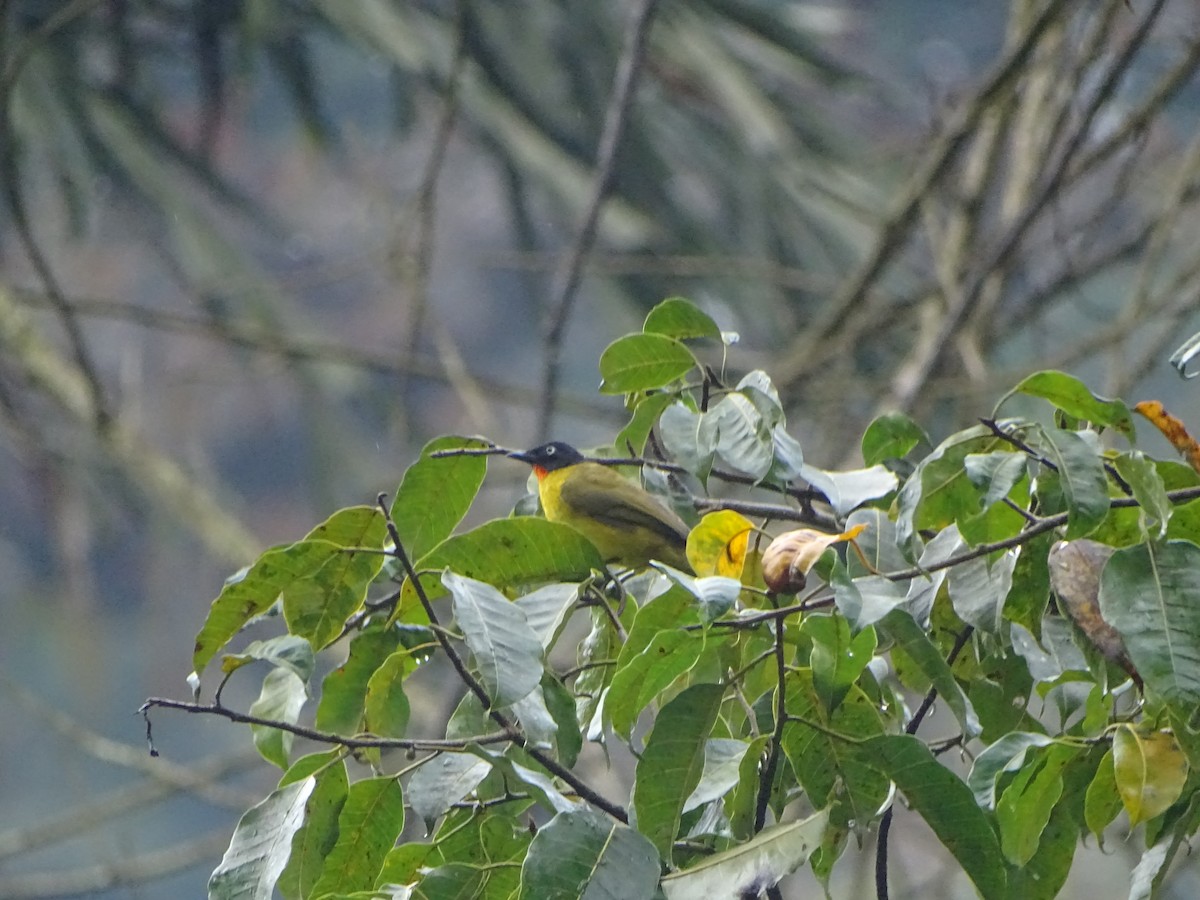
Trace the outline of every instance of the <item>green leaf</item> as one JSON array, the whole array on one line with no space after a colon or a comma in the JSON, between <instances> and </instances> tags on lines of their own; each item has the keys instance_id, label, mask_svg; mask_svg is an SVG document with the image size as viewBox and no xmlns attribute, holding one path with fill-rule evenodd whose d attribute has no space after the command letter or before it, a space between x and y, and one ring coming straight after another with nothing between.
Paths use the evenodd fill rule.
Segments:
<instances>
[{"instance_id":1,"label":"green leaf","mask_svg":"<svg viewBox=\"0 0 1200 900\"><path fill-rule=\"evenodd\" d=\"M768 827L748 841L704 858L700 863L684 871L673 873L662 879L662 890L668 900L704 900L756 896L802 866L821 844L828 826L828 812L822 811L805 819L785 824Z\"/></svg>"},{"instance_id":2,"label":"green leaf","mask_svg":"<svg viewBox=\"0 0 1200 900\"><path fill-rule=\"evenodd\" d=\"M840 828L853 826L863 831L879 814L890 797L890 780L862 764L854 742L883 734L884 725L876 704L859 687L853 687L832 715L827 715L814 687L811 670L799 669L787 674L786 707L790 720L785 724L781 746L812 806L829 808L832 823Z\"/></svg>"},{"instance_id":3,"label":"green leaf","mask_svg":"<svg viewBox=\"0 0 1200 900\"><path fill-rule=\"evenodd\" d=\"M1089 830L1102 840L1103 832L1114 820L1122 808L1122 800L1116 784L1113 749L1109 749L1105 753L1093 779L1086 790L1084 810L1085 821Z\"/></svg>"},{"instance_id":4,"label":"green leaf","mask_svg":"<svg viewBox=\"0 0 1200 900\"><path fill-rule=\"evenodd\" d=\"M857 576L865 574L869 571L887 573L907 568L908 564L896 542L896 530L894 521L881 509L864 508L853 511L846 521L846 531L860 524L866 525L865 529L854 540L869 565L869 569L864 565L857 552L847 552L846 565L850 574Z\"/></svg>"},{"instance_id":5,"label":"green leaf","mask_svg":"<svg viewBox=\"0 0 1200 900\"><path fill-rule=\"evenodd\" d=\"M401 788L395 777L368 778L352 784L338 818L338 837L326 860L324 869L312 891L312 896L317 897L326 892L335 892L341 895L373 888L384 859L395 843L404 825L404 803Z\"/></svg>"},{"instance_id":6,"label":"green leaf","mask_svg":"<svg viewBox=\"0 0 1200 900\"><path fill-rule=\"evenodd\" d=\"M931 444L925 430L904 413L893 412L881 415L869 424L864 433L861 443L861 450L865 466L870 467L894 459L902 459L913 449L921 443Z\"/></svg>"},{"instance_id":7,"label":"green leaf","mask_svg":"<svg viewBox=\"0 0 1200 900\"><path fill-rule=\"evenodd\" d=\"M967 783L981 808L990 809L994 807L997 780L1004 772L1014 772L1020 769L1024 763L1027 752L1032 748L1041 748L1053 743L1052 739L1043 734L1024 732L1010 732L984 749L975 759L967 779Z\"/></svg>"},{"instance_id":8,"label":"green leaf","mask_svg":"<svg viewBox=\"0 0 1200 900\"><path fill-rule=\"evenodd\" d=\"M1011 590L1018 553L1009 549L990 561L987 557L977 557L955 566L949 572L947 579L948 592L955 612L963 621L982 631L994 634L1000 630L1004 603Z\"/></svg>"},{"instance_id":9,"label":"green leaf","mask_svg":"<svg viewBox=\"0 0 1200 900\"><path fill-rule=\"evenodd\" d=\"M353 734L361 730L367 689L370 677L399 646L399 637L393 628L366 631L352 638L346 662L329 673L324 680L315 720L317 728L342 734Z\"/></svg>"},{"instance_id":10,"label":"green leaf","mask_svg":"<svg viewBox=\"0 0 1200 900\"><path fill-rule=\"evenodd\" d=\"M1141 732L1130 725L1119 726L1113 736L1113 758L1115 782L1132 827L1158 816L1174 804L1181 796L1190 768L1186 757L1171 733L1166 731Z\"/></svg>"},{"instance_id":11,"label":"green leaf","mask_svg":"<svg viewBox=\"0 0 1200 900\"><path fill-rule=\"evenodd\" d=\"M419 880L421 870L435 849L433 844L412 842L405 842L400 844L387 854L376 881L376 889L382 888L387 885L409 885Z\"/></svg>"},{"instance_id":12,"label":"green leaf","mask_svg":"<svg viewBox=\"0 0 1200 900\"><path fill-rule=\"evenodd\" d=\"M425 824L427 831L432 830L435 821L453 805L471 793L491 771L492 763L469 753L451 753L447 752L422 764L413 774L407 785L408 802L414 812Z\"/></svg>"},{"instance_id":13,"label":"green leaf","mask_svg":"<svg viewBox=\"0 0 1200 900\"><path fill-rule=\"evenodd\" d=\"M545 809L556 813L573 811L581 807L582 802L567 797L560 791L558 785L543 772L522 765L504 753L491 752L477 745L471 745L469 752L492 764L495 769L504 775L508 783L508 790L517 793L524 791L535 801Z\"/></svg>"},{"instance_id":14,"label":"green leaf","mask_svg":"<svg viewBox=\"0 0 1200 900\"><path fill-rule=\"evenodd\" d=\"M774 461L766 480L771 483L781 485L787 484L800 477L804 461L803 452L800 442L788 433L784 425L781 423L774 426L771 430L774 457Z\"/></svg>"},{"instance_id":15,"label":"green leaf","mask_svg":"<svg viewBox=\"0 0 1200 900\"><path fill-rule=\"evenodd\" d=\"M1024 453L1008 451L995 451L990 453L978 454L968 454L964 460L964 468L971 482L985 493L980 504L985 508L1006 498L1017 483L1026 473L1028 458Z\"/></svg>"},{"instance_id":16,"label":"green leaf","mask_svg":"<svg viewBox=\"0 0 1200 900\"><path fill-rule=\"evenodd\" d=\"M579 584L557 583L544 586L514 599L514 604L524 612L529 626L539 637L544 649L549 650L558 636L574 608L580 594Z\"/></svg>"},{"instance_id":17,"label":"green leaf","mask_svg":"<svg viewBox=\"0 0 1200 900\"><path fill-rule=\"evenodd\" d=\"M307 696L305 684L289 669L279 669L271 670L264 679L260 695L248 710L251 715L292 724L296 723ZM290 732L267 726L251 724L254 743L260 754L268 761L285 770L288 766L288 757L295 736Z\"/></svg>"},{"instance_id":18,"label":"green leaf","mask_svg":"<svg viewBox=\"0 0 1200 900\"><path fill-rule=\"evenodd\" d=\"M712 468L717 450L717 431L707 414L700 414L682 403L675 403L664 410L659 420L659 431L664 447L671 458L679 465L705 483Z\"/></svg>"},{"instance_id":19,"label":"green leaf","mask_svg":"<svg viewBox=\"0 0 1200 900\"><path fill-rule=\"evenodd\" d=\"M515 717L527 742L527 746L544 750L552 750L559 725L548 709L542 687L549 673L545 673L538 685L523 697L505 708Z\"/></svg>"},{"instance_id":20,"label":"green leaf","mask_svg":"<svg viewBox=\"0 0 1200 900\"><path fill-rule=\"evenodd\" d=\"M906 797L909 806L922 817L972 880L984 900L1007 900L1007 876L997 836L967 786L948 769L939 763L922 741L909 735L887 735L864 741L858 748L863 764L889 777Z\"/></svg>"},{"instance_id":21,"label":"green leaf","mask_svg":"<svg viewBox=\"0 0 1200 900\"><path fill-rule=\"evenodd\" d=\"M774 444L770 426L754 403L743 393L735 392L726 395L705 414L705 424L715 430L717 452L729 466L757 480L763 478L770 471L774 458Z\"/></svg>"},{"instance_id":22,"label":"green leaf","mask_svg":"<svg viewBox=\"0 0 1200 900\"><path fill-rule=\"evenodd\" d=\"M386 532L380 511L370 507L355 507L338 511L302 541L267 551L248 569L229 579L213 604L196 640L193 658L194 672L199 676L214 656L250 619L267 611L282 595L290 632L306 637L318 649L339 632L345 619L361 605L368 585L381 568L384 558L382 553L355 553L344 548L382 548ZM291 623L297 617L299 628Z\"/></svg>"},{"instance_id":23,"label":"green leaf","mask_svg":"<svg viewBox=\"0 0 1200 900\"><path fill-rule=\"evenodd\" d=\"M292 839L290 856L286 867L278 878L277 889L288 900L309 897L323 869L325 860L336 842L338 817L348 795L348 777L339 749L322 753L312 754L297 761L285 774L281 780L281 787L312 775L316 778L316 784L305 805L304 823Z\"/></svg>"},{"instance_id":24,"label":"green leaf","mask_svg":"<svg viewBox=\"0 0 1200 900\"><path fill-rule=\"evenodd\" d=\"M410 559L419 559L450 535L469 509L486 475L488 457L484 455L462 455L433 458L431 454L438 451L457 449L486 449L489 443L478 439L448 436L434 439L424 447L418 460L406 470L391 507L391 514L403 547Z\"/></svg>"},{"instance_id":25,"label":"green leaf","mask_svg":"<svg viewBox=\"0 0 1200 900\"><path fill-rule=\"evenodd\" d=\"M611 897L626 900L649 900L655 896L659 879L658 855L653 845L636 831L586 808L559 813L536 833L522 867L519 900L606 900Z\"/></svg>"},{"instance_id":26,"label":"green leaf","mask_svg":"<svg viewBox=\"0 0 1200 900\"><path fill-rule=\"evenodd\" d=\"M621 394L666 387L681 378L696 366L696 360L686 346L673 338L657 334L633 334L621 338L609 345L602 353L599 366L602 377L600 392L607 394Z\"/></svg>"},{"instance_id":27,"label":"green leaf","mask_svg":"<svg viewBox=\"0 0 1200 900\"><path fill-rule=\"evenodd\" d=\"M1184 540L1132 546L1115 551L1101 574L1099 600L1102 617L1122 635L1127 653L1147 687L1177 709L1188 715L1200 704L1200 547Z\"/></svg>"},{"instance_id":28,"label":"green leaf","mask_svg":"<svg viewBox=\"0 0 1200 900\"><path fill-rule=\"evenodd\" d=\"M629 423L618 433L613 442L617 456L628 454L636 456L642 454L649 436L664 410L676 401L674 395L668 392L660 392L640 396Z\"/></svg>"},{"instance_id":29,"label":"green leaf","mask_svg":"<svg viewBox=\"0 0 1200 900\"><path fill-rule=\"evenodd\" d=\"M611 681L613 668L610 663L621 652L621 642L617 631L604 611L594 607L591 614L592 627L580 645L577 656L578 664L584 669L574 681L573 692L576 696L577 717L589 740L598 739L602 733L602 722L597 714L601 707L601 700Z\"/></svg>"},{"instance_id":30,"label":"green leaf","mask_svg":"<svg viewBox=\"0 0 1200 900\"><path fill-rule=\"evenodd\" d=\"M703 632L687 631L675 627L658 632L644 648L627 654L628 642L622 649L603 708L615 732L628 740L639 715L652 700L695 665L705 647L706 640Z\"/></svg>"},{"instance_id":31,"label":"green leaf","mask_svg":"<svg viewBox=\"0 0 1200 900\"><path fill-rule=\"evenodd\" d=\"M409 649L405 648L392 653L369 678L364 701L364 724L366 730L381 737L402 737L406 729L410 713L409 701L403 690L403 680L418 667Z\"/></svg>"},{"instance_id":32,"label":"green leaf","mask_svg":"<svg viewBox=\"0 0 1200 900\"><path fill-rule=\"evenodd\" d=\"M828 713L832 713L840 704L873 656L876 646L876 633L870 626L852 637L848 621L841 615L812 615L804 618L801 629L813 642L810 661L815 689Z\"/></svg>"},{"instance_id":33,"label":"green leaf","mask_svg":"<svg viewBox=\"0 0 1200 900\"><path fill-rule=\"evenodd\" d=\"M940 698L954 714L965 734L969 737L978 735L982 728L968 697L959 684L943 655L924 630L920 628L909 614L902 610L893 610L879 623L878 629L903 649L908 656L938 691Z\"/></svg>"},{"instance_id":34,"label":"green leaf","mask_svg":"<svg viewBox=\"0 0 1200 900\"><path fill-rule=\"evenodd\" d=\"M582 737L577 716L574 697L557 677L548 672L543 677L541 686L547 708L556 725L554 740L557 758L561 763L569 768L574 765L582 748Z\"/></svg>"},{"instance_id":35,"label":"green leaf","mask_svg":"<svg viewBox=\"0 0 1200 900\"><path fill-rule=\"evenodd\" d=\"M243 815L234 831L231 842L222 859L210 878L208 888L210 900L243 900L248 897L257 900L270 900L276 882L288 862L294 836L304 822L307 802L315 787L316 779L310 776L278 789Z\"/></svg>"},{"instance_id":36,"label":"green leaf","mask_svg":"<svg viewBox=\"0 0 1200 900\"><path fill-rule=\"evenodd\" d=\"M1052 808L1047 824L1042 830L1038 847L1033 857L1021 867L1009 867L1008 874L1009 898L1024 900L1054 900L1059 894L1070 872L1075 851L1079 841L1079 828L1070 803L1065 799ZM1069 798L1069 791L1063 793Z\"/></svg>"},{"instance_id":37,"label":"green leaf","mask_svg":"<svg viewBox=\"0 0 1200 900\"><path fill-rule=\"evenodd\" d=\"M1048 604L1050 587L1048 560L1050 547L1057 539L1055 535L1046 532L1018 548L1018 557L1013 573L1013 582L1007 599L1002 608L1002 615L1006 621L1020 624L1036 638L1040 637L1042 620Z\"/></svg>"},{"instance_id":38,"label":"green leaf","mask_svg":"<svg viewBox=\"0 0 1200 900\"><path fill-rule=\"evenodd\" d=\"M714 320L688 300L681 297L672 297L664 300L651 309L645 320L643 332L649 334L659 334L678 339L705 338L721 339L721 332Z\"/></svg>"},{"instance_id":39,"label":"green leaf","mask_svg":"<svg viewBox=\"0 0 1200 900\"><path fill-rule=\"evenodd\" d=\"M1078 752L1077 748L1057 745L1047 751L1039 758L1023 767L1004 791L996 807L997 823L999 827L1002 851L1006 859L1015 866L1023 866L1031 860L1038 849L1043 831L1049 822L1052 811L1062 795L1064 787L1062 771Z\"/></svg>"},{"instance_id":40,"label":"green leaf","mask_svg":"<svg viewBox=\"0 0 1200 900\"><path fill-rule=\"evenodd\" d=\"M1069 540L1084 536L1094 530L1107 516L1109 509L1108 484L1101 459L1095 447L1075 432L1037 426L1030 431L1028 443L1036 450L1044 454L1057 467L1062 492L1067 505L1068 521L1065 537Z\"/></svg>"},{"instance_id":41,"label":"green leaf","mask_svg":"<svg viewBox=\"0 0 1200 900\"><path fill-rule=\"evenodd\" d=\"M871 575L861 575L852 579L845 565L839 560L834 564L830 576L830 584L834 591L837 608L856 629L863 629L874 625L892 611L906 604L907 594L901 585L883 576Z\"/></svg>"},{"instance_id":42,"label":"green leaf","mask_svg":"<svg viewBox=\"0 0 1200 900\"><path fill-rule=\"evenodd\" d=\"M870 468L843 472L828 472L806 464L801 467L800 475L825 495L837 516L844 517L866 502L884 497L898 488L898 480L895 474L881 465L876 465Z\"/></svg>"},{"instance_id":43,"label":"green leaf","mask_svg":"<svg viewBox=\"0 0 1200 900\"><path fill-rule=\"evenodd\" d=\"M1118 472L1130 487L1142 513L1145 517L1147 529L1157 523L1157 533L1154 537L1161 538L1165 535L1173 512L1173 507L1167 497L1165 483L1154 462L1139 451L1134 450L1116 457L1113 463Z\"/></svg>"},{"instance_id":44,"label":"green leaf","mask_svg":"<svg viewBox=\"0 0 1200 900\"><path fill-rule=\"evenodd\" d=\"M637 766L633 798L639 829L651 842L665 859L670 860L684 804L699 783L703 770L705 744L713 728L724 694L724 686L717 684L696 684L686 689L662 708Z\"/></svg>"},{"instance_id":45,"label":"green leaf","mask_svg":"<svg viewBox=\"0 0 1200 900\"><path fill-rule=\"evenodd\" d=\"M741 740L722 738L711 738L705 743L703 772L699 783L682 808L684 813L723 797L738 784L741 765L750 744Z\"/></svg>"},{"instance_id":46,"label":"green leaf","mask_svg":"<svg viewBox=\"0 0 1200 900\"><path fill-rule=\"evenodd\" d=\"M1020 393L1044 399L1072 417L1115 429L1132 441L1135 434L1132 416L1124 401L1103 399L1093 394L1080 380L1063 372L1047 370L1032 374L1023 380L997 404L997 408L1011 396Z\"/></svg>"},{"instance_id":47,"label":"green leaf","mask_svg":"<svg viewBox=\"0 0 1200 900\"><path fill-rule=\"evenodd\" d=\"M473 656L482 684L493 704L499 707L507 706L523 698L540 683L543 671L541 642L529 626L522 610L489 584L447 571L441 579L452 595L455 619Z\"/></svg>"},{"instance_id":48,"label":"green leaf","mask_svg":"<svg viewBox=\"0 0 1200 900\"><path fill-rule=\"evenodd\" d=\"M985 426L975 426L947 438L924 459L904 483L897 498L896 540L897 545L914 554L918 532L925 530L939 531L960 518L979 514L981 496L980 491L971 481L965 469L966 456L992 452L1009 446ZM1003 428L1012 422L997 423Z\"/></svg>"},{"instance_id":49,"label":"green leaf","mask_svg":"<svg viewBox=\"0 0 1200 900\"><path fill-rule=\"evenodd\" d=\"M661 631L696 624L699 620L694 595L677 583L667 590L657 595L637 609L633 624L629 629L627 637L620 650L618 668L642 652Z\"/></svg>"},{"instance_id":50,"label":"green leaf","mask_svg":"<svg viewBox=\"0 0 1200 900\"><path fill-rule=\"evenodd\" d=\"M760 768L765 750L770 745L771 735L762 735L750 742L739 766L737 785L727 797L724 806L729 821L731 834L740 841L748 840L754 836L755 815L760 781Z\"/></svg>"},{"instance_id":51,"label":"green leaf","mask_svg":"<svg viewBox=\"0 0 1200 900\"><path fill-rule=\"evenodd\" d=\"M604 560L591 543L572 527L531 516L490 521L470 531L448 538L415 564L427 597L432 601L448 593L440 580L442 571L448 569L456 573L491 585L501 590L552 581L583 581L595 571L604 569ZM405 581L394 618L404 621L424 619L412 581Z\"/></svg>"},{"instance_id":52,"label":"green leaf","mask_svg":"<svg viewBox=\"0 0 1200 900\"><path fill-rule=\"evenodd\" d=\"M486 888L489 878L489 871L471 864L454 862L434 867L425 871L412 896L421 900L470 900L487 896ZM378 893L373 892L355 900L376 900ZM407 900L404 894L400 894L401 900ZM331 897L327 900L335 900Z\"/></svg>"},{"instance_id":53,"label":"green leaf","mask_svg":"<svg viewBox=\"0 0 1200 900\"><path fill-rule=\"evenodd\" d=\"M312 674L315 662L312 646L306 639L294 635L286 634L266 640L255 641L248 645L239 653L225 655L221 662L221 671L227 674L251 662L259 660L267 661L276 666L290 669L302 682L307 683Z\"/></svg>"}]
</instances>

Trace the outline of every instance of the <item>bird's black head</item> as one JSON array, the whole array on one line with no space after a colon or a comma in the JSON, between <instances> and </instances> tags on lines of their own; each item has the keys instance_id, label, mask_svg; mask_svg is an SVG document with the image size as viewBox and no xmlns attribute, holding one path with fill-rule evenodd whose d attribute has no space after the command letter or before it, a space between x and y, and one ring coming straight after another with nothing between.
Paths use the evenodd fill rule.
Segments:
<instances>
[{"instance_id":1,"label":"bird's black head","mask_svg":"<svg viewBox=\"0 0 1200 900\"><path fill-rule=\"evenodd\" d=\"M576 464L584 461L584 457L573 447L563 442L551 442L526 451L509 453L510 457L530 464L535 470L552 471Z\"/></svg>"}]
</instances>

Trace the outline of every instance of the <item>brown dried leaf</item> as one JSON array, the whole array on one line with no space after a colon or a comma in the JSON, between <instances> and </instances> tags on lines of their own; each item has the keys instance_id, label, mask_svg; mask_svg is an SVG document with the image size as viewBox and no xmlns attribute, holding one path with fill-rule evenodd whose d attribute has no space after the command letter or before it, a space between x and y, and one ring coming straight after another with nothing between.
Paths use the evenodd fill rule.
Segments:
<instances>
[{"instance_id":1,"label":"brown dried leaf","mask_svg":"<svg viewBox=\"0 0 1200 900\"><path fill-rule=\"evenodd\" d=\"M1060 541L1051 548L1048 559L1051 586L1058 598L1060 607L1075 623L1087 639L1109 660L1121 666L1140 684L1140 679L1127 655L1121 635L1101 615L1098 599L1101 571L1114 551L1113 547L1087 539Z\"/></svg>"}]
</instances>

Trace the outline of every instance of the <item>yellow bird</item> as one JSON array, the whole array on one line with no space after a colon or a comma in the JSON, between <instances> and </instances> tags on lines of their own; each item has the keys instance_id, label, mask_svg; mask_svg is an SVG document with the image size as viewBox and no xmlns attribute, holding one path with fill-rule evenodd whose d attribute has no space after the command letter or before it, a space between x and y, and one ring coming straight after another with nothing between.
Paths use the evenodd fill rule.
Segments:
<instances>
[{"instance_id":1,"label":"yellow bird","mask_svg":"<svg viewBox=\"0 0 1200 900\"><path fill-rule=\"evenodd\" d=\"M509 453L510 457L531 465L538 479L541 506L547 519L573 527L594 544L606 561L633 569L643 568L653 559L685 571L691 571L685 551L689 529L680 517L665 507L642 488L622 476L611 467L588 461L572 446L561 442L551 442L527 451Z\"/></svg>"}]
</instances>

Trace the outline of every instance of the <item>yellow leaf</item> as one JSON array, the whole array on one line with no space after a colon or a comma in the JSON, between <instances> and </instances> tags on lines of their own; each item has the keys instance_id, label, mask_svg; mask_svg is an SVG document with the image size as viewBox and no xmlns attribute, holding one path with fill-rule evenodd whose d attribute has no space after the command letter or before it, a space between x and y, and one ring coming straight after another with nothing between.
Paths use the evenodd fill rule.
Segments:
<instances>
[{"instance_id":1,"label":"yellow leaf","mask_svg":"<svg viewBox=\"0 0 1200 900\"><path fill-rule=\"evenodd\" d=\"M1196 472L1200 472L1200 444L1188 432L1182 421L1167 412L1161 402L1153 400L1139 402L1134 409L1154 424Z\"/></svg>"},{"instance_id":2,"label":"yellow leaf","mask_svg":"<svg viewBox=\"0 0 1200 900\"><path fill-rule=\"evenodd\" d=\"M1117 788L1132 826L1153 818L1164 812L1179 799L1189 772L1188 761L1172 734L1166 731L1139 732L1129 725L1122 725L1114 734L1113 748L1114 770Z\"/></svg>"},{"instance_id":3,"label":"yellow leaf","mask_svg":"<svg viewBox=\"0 0 1200 900\"><path fill-rule=\"evenodd\" d=\"M721 510L706 514L688 536L686 551L688 560L697 576L704 577L716 575L740 579L745 561L749 538L755 527L747 518L731 510Z\"/></svg>"}]
</instances>

